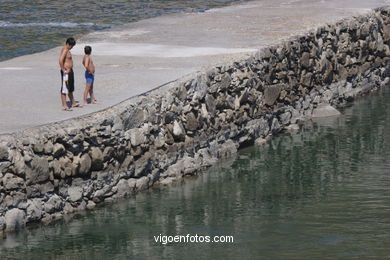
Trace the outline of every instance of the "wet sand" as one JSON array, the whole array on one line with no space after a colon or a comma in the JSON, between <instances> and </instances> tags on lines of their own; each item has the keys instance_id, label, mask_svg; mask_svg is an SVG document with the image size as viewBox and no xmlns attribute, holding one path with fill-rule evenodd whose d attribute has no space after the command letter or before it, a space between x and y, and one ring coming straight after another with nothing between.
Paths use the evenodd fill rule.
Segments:
<instances>
[{"instance_id":1,"label":"wet sand","mask_svg":"<svg viewBox=\"0 0 390 260\"><path fill-rule=\"evenodd\" d=\"M302 33L325 23L331 23L342 18L362 14L374 8L386 5L387 0L349 1L323 0L283 0L264 0L212 10L202 13L177 14L145 20L109 30L92 33L77 40L77 44L72 51L75 65L76 89L74 95L81 104L85 85L84 70L81 64L84 45L91 45L93 49L93 57L96 68L95 87L95 96L101 104L80 108L75 108L70 112L62 111L60 99L60 76L58 57L61 47L56 48L40 53L20 57L0 63L0 83L2 92L0 96L0 134L13 132L35 126L63 120L95 112L116 104L126 99L143 93L166 83L211 66L247 56L264 46L270 45L297 34Z\"/></svg>"}]
</instances>

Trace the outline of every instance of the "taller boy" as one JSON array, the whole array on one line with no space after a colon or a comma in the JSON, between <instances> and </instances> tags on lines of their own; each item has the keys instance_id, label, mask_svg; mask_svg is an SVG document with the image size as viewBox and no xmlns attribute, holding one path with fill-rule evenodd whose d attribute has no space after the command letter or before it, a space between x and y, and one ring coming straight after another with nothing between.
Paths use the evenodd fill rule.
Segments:
<instances>
[{"instance_id":1,"label":"taller boy","mask_svg":"<svg viewBox=\"0 0 390 260\"><path fill-rule=\"evenodd\" d=\"M70 50L75 46L76 42L74 38L71 37L66 40L65 46L62 48L59 59L59 63L61 70L61 77L62 81L61 88L61 100L64 110L71 110L69 106L67 105L66 100L66 95L68 95L70 101L73 108L78 106L75 101L73 96L74 86L74 82L73 63L72 56Z\"/></svg>"}]
</instances>

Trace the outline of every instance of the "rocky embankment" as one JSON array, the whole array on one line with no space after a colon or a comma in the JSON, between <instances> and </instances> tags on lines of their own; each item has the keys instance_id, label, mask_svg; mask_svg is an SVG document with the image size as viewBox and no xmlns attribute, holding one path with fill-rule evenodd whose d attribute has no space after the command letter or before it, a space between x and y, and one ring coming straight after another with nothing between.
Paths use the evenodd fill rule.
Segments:
<instances>
[{"instance_id":1,"label":"rocky embankment","mask_svg":"<svg viewBox=\"0 0 390 260\"><path fill-rule=\"evenodd\" d=\"M388 62L390 55L390 8L379 8L367 15L343 20L335 24L323 26L304 35L295 37L277 45L265 48L245 59L211 68L105 110L88 116L39 127L10 135L0 135L0 231L12 231L33 222L45 222L60 218L67 214L87 209L93 209L97 204L123 198L156 185L165 185L210 166L219 158L229 156L243 146L264 142L266 138L287 128L296 128L299 123L315 115L321 115L322 109L342 105L379 87L388 85L390 74Z\"/></svg>"}]
</instances>

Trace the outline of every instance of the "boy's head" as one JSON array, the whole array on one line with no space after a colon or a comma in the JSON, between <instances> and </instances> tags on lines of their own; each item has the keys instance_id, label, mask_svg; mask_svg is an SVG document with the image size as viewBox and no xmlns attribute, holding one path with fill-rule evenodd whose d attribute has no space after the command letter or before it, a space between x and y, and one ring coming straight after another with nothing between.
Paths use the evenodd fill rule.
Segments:
<instances>
[{"instance_id":1,"label":"boy's head","mask_svg":"<svg viewBox=\"0 0 390 260\"><path fill-rule=\"evenodd\" d=\"M86 55L90 55L92 50L93 49L89 46L85 46L84 51Z\"/></svg>"},{"instance_id":2,"label":"boy's head","mask_svg":"<svg viewBox=\"0 0 390 260\"><path fill-rule=\"evenodd\" d=\"M70 46L71 47L75 46L76 44L76 42L74 38L72 37L68 38L66 41L66 45Z\"/></svg>"}]
</instances>

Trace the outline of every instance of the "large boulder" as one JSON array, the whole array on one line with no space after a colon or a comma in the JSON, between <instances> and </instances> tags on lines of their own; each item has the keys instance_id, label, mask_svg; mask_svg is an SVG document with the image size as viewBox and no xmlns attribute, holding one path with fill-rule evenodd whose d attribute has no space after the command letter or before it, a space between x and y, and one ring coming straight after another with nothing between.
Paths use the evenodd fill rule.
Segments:
<instances>
[{"instance_id":1,"label":"large boulder","mask_svg":"<svg viewBox=\"0 0 390 260\"><path fill-rule=\"evenodd\" d=\"M274 104L279 96L282 89L282 85L278 84L278 85L267 86L264 91L264 104L271 106Z\"/></svg>"},{"instance_id":2,"label":"large boulder","mask_svg":"<svg viewBox=\"0 0 390 260\"><path fill-rule=\"evenodd\" d=\"M8 148L6 146L0 145L0 161L7 160L8 160L9 155Z\"/></svg>"},{"instance_id":3,"label":"large boulder","mask_svg":"<svg viewBox=\"0 0 390 260\"><path fill-rule=\"evenodd\" d=\"M182 125L182 124L175 120L173 126L173 136L175 140L182 141L185 139L185 134L186 134L184 129Z\"/></svg>"},{"instance_id":4,"label":"large boulder","mask_svg":"<svg viewBox=\"0 0 390 260\"><path fill-rule=\"evenodd\" d=\"M26 221L29 222L39 221L42 217L43 212L42 211L42 203L41 199L35 199L31 200L28 200L27 205L27 212Z\"/></svg>"},{"instance_id":5,"label":"large boulder","mask_svg":"<svg viewBox=\"0 0 390 260\"><path fill-rule=\"evenodd\" d=\"M90 156L86 153L81 156L79 163L80 163L79 168L79 173L80 175L84 175L88 174L91 168L92 162Z\"/></svg>"},{"instance_id":6,"label":"large boulder","mask_svg":"<svg viewBox=\"0 0 390 260\"><path fill-rule=\"evenodd\" d=\"M26 223L26 215L24 211L16 208L14 208L10 210L5 214L6 231L12 231L25 227Z\"/></svg>"},{"instance_id":7,"label":"large boulder","mask_svg":"<svg viewBox=\"0 0 390 260\"><path fill-rule=\"evenodd\" d=\"M4 187L7 191L19 189L25 187L25 184L24 179L21 178L9 173L7 173L2 177Z\"/></svg>"},{"instance_id":8,"label":"large boulder","mask_svg":"<svg viewBox=\"0 0 390 260\"><path fill-rule=\"evenodd\" d=\"M94 146L91 150L90 154L91 160L91 169L95 171L101 170L103 167L103 161L104 157L102 152L99 148L95 147Z\"/></svg>"},{"instance_id":9,"label":"large boulder","mask_svg":"<svg viewBox=\"0 0 390 260\"><path fill-rule=\"evenodd\" d=\"M340 115L341 113L336 109L330 105L328 104L320 104L318 107L313 110L312 117L315 118L325 117L336 116Z\"/></svg>"},{"instance_id":10,"label":"large boulder","mask_svg":"<svg viewBox=\"0 0 390 260\"><path fill-rule=\"evenodd\" d=\"M26 167L26 176L27 184L32 184L41 183L49 179L49 163L47 159L43 157L40 157L36 156L32 159L31 166L32 167Z\"/></svg>"}]
</instances>

